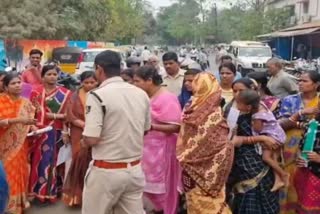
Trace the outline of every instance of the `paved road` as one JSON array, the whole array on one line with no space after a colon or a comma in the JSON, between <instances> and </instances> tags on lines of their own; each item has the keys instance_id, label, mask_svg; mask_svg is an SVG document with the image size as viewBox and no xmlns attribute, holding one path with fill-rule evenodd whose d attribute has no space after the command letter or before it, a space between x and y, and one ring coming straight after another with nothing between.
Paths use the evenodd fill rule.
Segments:
<instances>
[{"instance_id":1,"label":"paved road","mask_svg":"<svg viewBox=\"0 0 320 214\"><path fill-rule=\"evenodd\" d=\"M54 204L47 207L39 207L33 206L29 209L27 210L25 214L81 214L81 210L80 208L76 208L70 209L72 208L68 208L61 202Z\"/></svg>"},{"instance_id":2,"label":"paved road","mask_svg":"<svg viewBox=\"0 0 320 214\"><path fill-rule=\"evenodd\" d=\"M213 54L212 54L209 56L210 68L212 72L216 72L218 69L219 65L216 64L216 59L215 61L216 56Z\"/></svg>"}]
</instances>

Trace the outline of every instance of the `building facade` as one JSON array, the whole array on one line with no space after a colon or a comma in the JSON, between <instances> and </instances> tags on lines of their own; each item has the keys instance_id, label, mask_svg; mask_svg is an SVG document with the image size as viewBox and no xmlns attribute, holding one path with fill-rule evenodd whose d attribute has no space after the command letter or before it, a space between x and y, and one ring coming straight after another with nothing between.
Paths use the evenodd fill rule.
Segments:
<instances>
[{"instance_id":1,"label":"building facade","mask_svg":"<svg viewBox=\"0 0 320 214\"><path fill-rule=\"evenodd\" d=\"M276 8L282 8L286 7L289 9L291 16L289 23L291 26L304 24L310 22L316 21L320 21L320 0L270 0L267 4L267 9Z\"/></svg>"}]
</instances>

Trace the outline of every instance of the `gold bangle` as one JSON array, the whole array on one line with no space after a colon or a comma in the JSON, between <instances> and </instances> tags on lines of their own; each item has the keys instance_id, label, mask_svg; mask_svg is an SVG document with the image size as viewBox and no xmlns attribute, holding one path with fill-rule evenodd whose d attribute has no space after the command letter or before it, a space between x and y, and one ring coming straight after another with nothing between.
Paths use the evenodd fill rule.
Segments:
<instances>
[{"instance_id":1,"label":"gold bangle","mask_svg":"<svg viewBox=\"0 0 320 214\"><path fill-rule=\"evenodd\" d=\"M65 135L69 135L70 134L66 131L61 131L61 134Z\"/></svg>"}]
</instances>

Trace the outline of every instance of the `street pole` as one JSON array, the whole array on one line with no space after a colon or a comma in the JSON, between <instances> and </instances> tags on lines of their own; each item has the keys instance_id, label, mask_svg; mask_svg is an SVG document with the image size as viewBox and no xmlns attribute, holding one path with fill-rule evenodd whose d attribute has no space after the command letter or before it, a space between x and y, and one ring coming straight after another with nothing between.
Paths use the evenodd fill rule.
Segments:
<instances>
[{"instance_id":1,"label":"street pole","mask_svg":"<svg viewBox=\"0 0 320 214\"><path fill-rule=\"evenodd\" d=\"M218 18L217 5L218 4L214 3L214 9L215 23L215 36L217 40L218 32Z\"/></svg>"}]
</instances>

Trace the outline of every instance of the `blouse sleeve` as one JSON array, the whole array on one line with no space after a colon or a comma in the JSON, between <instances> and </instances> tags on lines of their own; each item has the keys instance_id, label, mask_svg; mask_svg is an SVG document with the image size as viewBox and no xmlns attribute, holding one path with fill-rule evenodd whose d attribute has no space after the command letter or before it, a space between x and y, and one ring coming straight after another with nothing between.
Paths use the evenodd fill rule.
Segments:
<instances>
[{"instance_id":1,"label":"blouse sleeve","mask_svg":"<svg viewBox=\"0 0 320 214\"><path fill-rule=\"evenodd\" d=\"M164 95L158 98L156 102L151 105L152 111L152 119L159 122L171 124L180 124L181 120L181 107L177 97L173 95L169 94L171 95Z\"/></svg>"},{"instance_id":2,"label":"blouse sleeve","mask_svg":"<svg viewBox=\"0 0 320 214\"><path fill-rule=\"evenodd\" d=\"M60 113L63 114L67 113L67 107L70 99L72 99L72 95L71 91L67 90L66 94L67 93L65 100L66 100L63 106L61 106L61 110Z\"/></svg>"},{"instance_id":3,"label":"blouse sleeve","mask_svg":"<svg viewBox=\"0 0 320 214\"><path fill-rule=\"evenodd\" d=\"M71 122L77 119L77 118L74 114L73 112L74 98L75 95L72 95L70 99L67 100L66 107L66 111L67 119L66 117L67 122L73 123Z\"/></svg>"},{"instance_id":4,"label":"blouse sleeve","mask_svg":"<svg viewBox=\"0 0 320 214\"><path fill-rule=\"evenodd\" d=\"M43 114L44 108L41 103L41 98L42 100L41 94L36 90L32 90L30 97L30 100L32 104L35 109L35 116L38 121L38 123L42 121Z\"/></svg>"},{"instance_id":5,"label":"blouse sleeve","mask_svg":"<svg viewBox=\"0 0 320 214\"><path fill-rule=\"evenodd\" d=\"M293 107L293 104L294 100L290 98L293 98L291 97L285 97L287 98L283 98L281 101L279 112L279 118L288 118L295 113L296 113Z\"/></svg>"}]
</instances>

